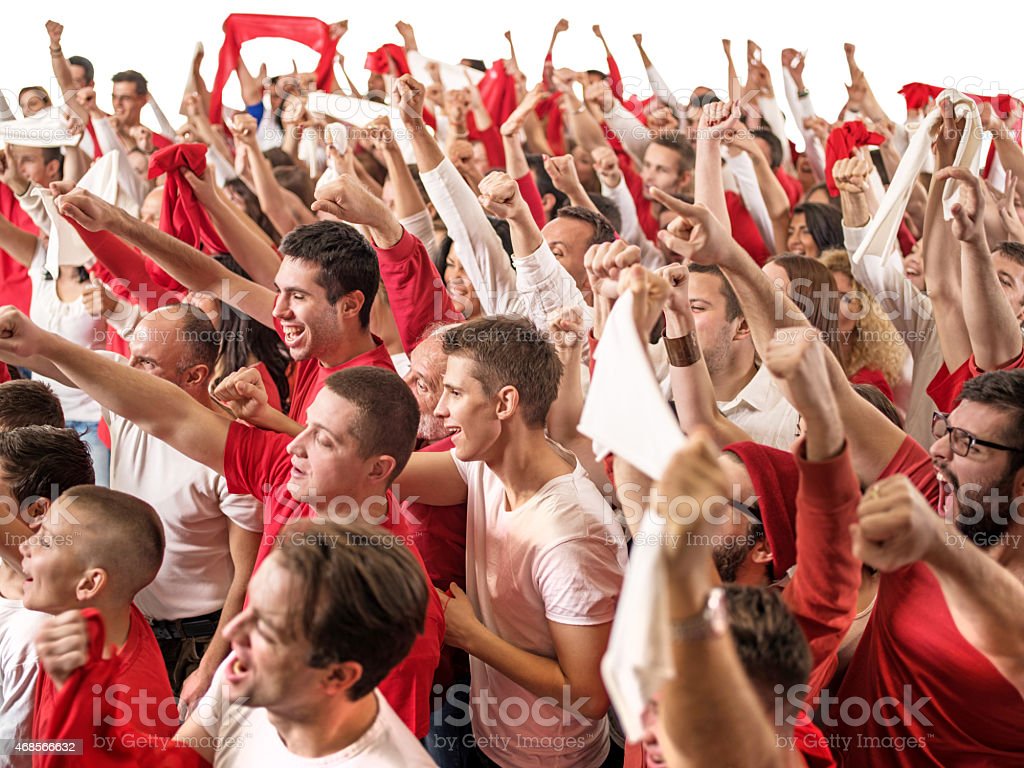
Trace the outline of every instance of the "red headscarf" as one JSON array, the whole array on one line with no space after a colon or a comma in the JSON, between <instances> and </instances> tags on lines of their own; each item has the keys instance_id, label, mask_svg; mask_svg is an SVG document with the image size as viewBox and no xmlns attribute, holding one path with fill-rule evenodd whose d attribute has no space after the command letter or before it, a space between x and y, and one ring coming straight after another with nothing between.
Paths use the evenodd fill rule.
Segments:
<instances>
[{"instance_id":1,"label":"red headscarf","mask_svg":"<svg viewBox=\"0 0 1024 768\"><path fill-rule=\"evenodd\" d=\"M742 461L751 479L766 537L773 556L775 579L781 579L796 562L796 501L799 482L799 474L794 457L788 452L751 442L740 442L725 446L724 450L736 454Z\"/></svg>"}]
</instances>

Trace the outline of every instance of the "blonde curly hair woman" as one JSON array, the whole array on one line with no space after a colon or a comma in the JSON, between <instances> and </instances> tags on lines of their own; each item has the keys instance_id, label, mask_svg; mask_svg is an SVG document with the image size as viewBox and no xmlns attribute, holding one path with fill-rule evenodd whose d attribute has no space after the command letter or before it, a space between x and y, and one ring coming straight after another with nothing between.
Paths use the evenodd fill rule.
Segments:
<instances>
[{"instance_id":1,"label":"blonde curly hair woman","mask_svg":"<svg viewBox=\"0 0 1024 768\"><path fill-rule=\"evenodd\" d=\"M872 295L853 278L849 255L844 249L826 250L820 258L821 263L829 269L835 279L841 297L839 317L840 360L851 382L874 384L893 401L893 391L902 379L904 364L908 351L895 327Z\"/></svg>"}]
</instances>

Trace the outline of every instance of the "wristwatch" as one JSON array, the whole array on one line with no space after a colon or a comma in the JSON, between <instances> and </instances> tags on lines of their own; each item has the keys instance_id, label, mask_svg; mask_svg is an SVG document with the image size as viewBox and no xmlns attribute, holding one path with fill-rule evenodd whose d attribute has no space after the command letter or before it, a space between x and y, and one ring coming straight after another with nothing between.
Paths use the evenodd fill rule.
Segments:
<instances>
[{"instance_id":1,"label":"wristwatch","mask_svg":"<svg viewBox=\"0 0 1024 768\"><path fill-rule=\"evenodd\" d=\"M728 616L725 595L725 590L721 587L715 587L709 592L704 609L699 613L684 619L672 622L672 638L678 642L684 642L709 639L723 636L728 628Z\"/></svg>"}]
</instances>

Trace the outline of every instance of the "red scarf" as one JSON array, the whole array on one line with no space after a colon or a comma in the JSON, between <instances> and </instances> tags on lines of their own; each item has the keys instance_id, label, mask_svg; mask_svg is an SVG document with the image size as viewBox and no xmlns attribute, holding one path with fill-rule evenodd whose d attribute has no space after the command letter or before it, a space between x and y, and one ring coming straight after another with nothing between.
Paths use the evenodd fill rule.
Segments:
<instances>
[{"instance_id":1,"label":"red scarf","mask_svg":"<svg viewBox=\"0 0 1024 768\"><path fill-rule=\"evenodd\" d=\"M235 71L240 60L240 48L243 43L256 38L271 37L287 39L304 44L320 53L320 60L316 69L317 87L327 91L333 78L333 63L336 50L337 39L331 37L329 25L317 18L254 14L230 14L224 23L225 40L220 50L218 68L211 92L209 115L211 123L216 124L222 122L222 92L231 74Z\"/></svg>"},{"instance_id":2,"label":"red scarf","mask_svg":"<svg viewBox=\"0 0 1024 768\"><path fill-rule=\"evenodd\" d=\"M226 253L227 249L210 221L206 211L196 197L192 188L183 177L182 169L187 168L199 177L206 169L206 144L191 143L174 145L156 151L150 157L149 178L153 179L162 174L166 174L160 223L161 230L198 249L211 253Z\"/></svg>"},{"instance_id":3,"label":"red scarf","mask_svg":"<svg viewBox=\"0 0 1024 768\"><path fill-rule=\"evenodd\" d=\"M849 158L855 149L862 146L882 144L886 139L883 135L868 130L862 121L852 120L843 123L831 131L826 142L826 150L825 174L829 192L832 197L839 196L839 190L835 183L832 173L832 169L837 160Z\"/></svg>"}]
</instances>

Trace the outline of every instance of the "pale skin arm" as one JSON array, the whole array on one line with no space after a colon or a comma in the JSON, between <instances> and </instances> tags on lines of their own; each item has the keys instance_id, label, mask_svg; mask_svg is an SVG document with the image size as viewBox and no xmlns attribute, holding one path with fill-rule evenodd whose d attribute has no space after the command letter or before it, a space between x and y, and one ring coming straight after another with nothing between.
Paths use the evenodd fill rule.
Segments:
<instances>
[{"instance_id":1,"label":"pale skin arm","mask_svg":"<svg viewBox=\"0 0 1024 768\"><path fill-rule=\"evenodd\" d=\"M697 135L694 186L694 201L705 205L724 226L729 226L730 220L726 203L722 173L721 142L723 134L727 131L734 130L739 123L740 115L739 108L731 103L713 102L704 109L699 123Z\"/></svg>"},{"instance_id":2,"label":"pale skin arm","mask_svg":"<svg viewBox=\"0 0 1024 768\"><path fill-rule=\"evenodd\" d=\"M276 298L276 293L253 281L242 278L209 257L172 236L143 223L81 189L76 189L57 199L59 212L74 219L84 227L93 231L105 229L138 247L177 281L194 291L210 292L266 326L274 327L273 309Z\"/></svg>"},{"instance_id":3,"label":"pale skin arm","mask_svg":"<svg viewBox=\"0 0 1024 768\"><path fill-rule=\"evenodd\" d=\"M260 544L262 533L249 531L230 521L228 532L229 549L234 572L216 630L198 668L182 683L181 704L189 710L207 690L219 665L227 656L230 650L230 643L224 635L223 630L243 608L246 592Z\"/></svg>"},{"instance_id":4,"label":"pale skin arm","mask_svg":"<svg viewBox=\"0 0 1024 768\"><path fill-rule=\"evenodd\" d=\"M19 228L0 215L0 245L13 259L26 268L30 266L39 242L39 238Z\"/></svg>"},{"instance_id":5,"label":"pale skin arm","mask_svg":"<svg viewBox=\"0 0 1024 768\"><path fill-rule=\"evenodd\" d=\"M187 182L196 193L228 250L244 270L252 277L253 281L272 290L281 259L266 236L260 237L255 231L263 232L257 226L251 227L243 221L249 217L223 197L212 180L212 172L208 168L200 178L186 168L182 171Z\"/></svg>"},{"instance_id":6,"label":"pale skin arm","mask_svg":"<svg viewBox=\"0 0 1024 768\"><path fill-rule=\"evenodd\" d=\"M105 408L131 421L150 434L220 474L224 472L224 453L230 421L204 407L174 384L125 366L58 336L41 330L14 308L9 307L0 311L0 349L25 358L40 356L49 359L80 389Z\"/></svg>"},{"instance_id":7,"label":"pale skin arm","mask_svg":"<svg viewBox=\"0 0 1024 768\"><path fill-rule=\"evenodd\" d=\"M395 481L393 488L396 497L407 498L414 497L421 503L434 506L448 506L465 503L467 499L467 486L457 469L451 454L447 452L437 453L413 452L406 466Z\"/></svg>"}]
</instances>

